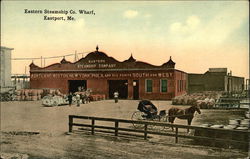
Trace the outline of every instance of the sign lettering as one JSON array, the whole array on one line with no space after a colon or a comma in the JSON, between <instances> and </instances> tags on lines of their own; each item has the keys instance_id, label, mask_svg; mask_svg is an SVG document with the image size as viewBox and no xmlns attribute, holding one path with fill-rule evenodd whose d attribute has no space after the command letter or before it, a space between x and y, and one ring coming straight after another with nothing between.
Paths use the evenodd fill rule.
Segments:
<instances>
[{"instance_id":1,"label":"sign lettering","mask_svg":"<svg viewBox=\"0 0 250 159\"><path fill-rule=\"evenodd\" d=\"M32 73L31 75L31 79L49 78L68 78L72 79L83 78L171 78L173 75L173 73L168 73L164 72L166 73Z\"/></svg>"}]
</instances>

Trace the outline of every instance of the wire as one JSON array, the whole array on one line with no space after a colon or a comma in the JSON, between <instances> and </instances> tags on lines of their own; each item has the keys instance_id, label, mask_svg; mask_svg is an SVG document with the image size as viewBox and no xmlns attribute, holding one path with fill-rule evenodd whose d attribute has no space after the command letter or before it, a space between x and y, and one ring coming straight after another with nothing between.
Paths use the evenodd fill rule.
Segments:
<instances>
[{"instance_id":1,"label":"wire","mask_svg":"<svg viewBox=\"0 0 250 159\"><path fill-rule=\"evenodd\" d=\"M63 57L72 56L76 55L76 54L65 54L67 55L55 56L47 57L33 58L13 58L10 60L34 60L47 59L58 58ZM76 53L78 54L77 55L81 54L83 55L91 52L83 52L81 53Z\"/></svg>"}]
</instances>

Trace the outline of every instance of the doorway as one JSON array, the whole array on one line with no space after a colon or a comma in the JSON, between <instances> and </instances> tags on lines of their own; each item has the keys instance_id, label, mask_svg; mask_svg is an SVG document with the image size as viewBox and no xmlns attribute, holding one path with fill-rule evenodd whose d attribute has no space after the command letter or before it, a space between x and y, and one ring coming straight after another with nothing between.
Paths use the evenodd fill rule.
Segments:
<instances>
[{"instance_id":1,"label":"doorway","mask_svg":"<svg viewBox=\"0 0 250 159\"><path fill-rule=\"evenodd\" d=\"M133 98L134 100L138 100L139 98L139 80L133 80Z\"/></svg>"},{"instance_id":2,"label":"doorway","mask_svg":"<svg viewBox=\"0 0 250 159\"><path fill-rule=\"evenodd\" d=\"M87 88L87 81L85 80L70 80L68 81L69 91L67 92L71 93L69 92L75 93L73 92L82 91L78 89L82 89L86 90Z\"/></svg>"},{"instance_id":3,"label":"doorway","mask_svg":"<svg viewBox=\"0 0 250 159\"><path fill-rule=\"evenodd\" d=\"M119 98L122 99L127 99L128 97L128 81L126 80L108 80L109 90L109 98L112 99L114 98L114 92L117 91L118 91L119 94Z\"/></svg>"}]
</instances>

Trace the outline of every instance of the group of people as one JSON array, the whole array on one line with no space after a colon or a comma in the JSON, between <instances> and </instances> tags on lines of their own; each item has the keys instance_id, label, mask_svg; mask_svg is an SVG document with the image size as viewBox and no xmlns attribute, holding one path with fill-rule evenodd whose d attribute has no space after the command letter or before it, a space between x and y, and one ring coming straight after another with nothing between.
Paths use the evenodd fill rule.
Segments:
<instances>
[{"instance_id":1,"label":"group of people","mask_svg":"<svg viewBox=\"0 0 250 159\"><path fill-rule=\"evenodd\" d=\"M81 102L81 100L84 105L86 102L90 102L88 96L85 94L78 93L72 94L72 92L70 92L68 96L69 107L70 106L71 106L73 101L73 97L75 97L76 102L77 106L80 106Z\"/></svg>"}]
</instances>

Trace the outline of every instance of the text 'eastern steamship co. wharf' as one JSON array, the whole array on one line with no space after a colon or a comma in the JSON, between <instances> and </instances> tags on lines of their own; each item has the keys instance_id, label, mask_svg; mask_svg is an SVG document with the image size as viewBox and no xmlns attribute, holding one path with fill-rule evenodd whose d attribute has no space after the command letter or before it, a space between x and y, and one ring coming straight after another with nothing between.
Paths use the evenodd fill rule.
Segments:
<instances>
[{"instance_id":1,"label":"text 'eastern steamship co. wharf'","mask_svg":"<svg viewBox=\"0 0 250 159\"><path fill-rule=\"evenodd\" d=\"M24 13L27 14L65 14L66 15L70 13L70 11L66 10L51 10L47 9L41 10L36 10L24 9Z\"/></svg>"}]
</instances>

